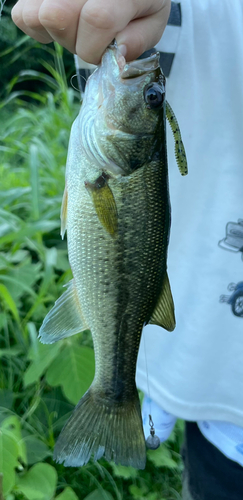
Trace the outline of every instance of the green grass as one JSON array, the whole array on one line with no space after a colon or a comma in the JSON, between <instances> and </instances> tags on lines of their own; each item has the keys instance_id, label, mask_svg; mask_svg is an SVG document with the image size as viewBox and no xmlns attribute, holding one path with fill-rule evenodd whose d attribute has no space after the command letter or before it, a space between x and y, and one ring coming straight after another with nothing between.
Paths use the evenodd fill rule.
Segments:
<instances>
[{"instance_id":1,"label":"green grass","mask_svg":"<svg viewBox=\"0 0 243 500\"><path fill-rule=\"evenodd\" d=\"M52 452L55 440L68 415L91 382L94 370L94 360L91 337L88 331L52 345L41 345L37 338L37 332L47 312L62 292L62 288L71 278L67 255L66 241L60 239L60 209L64 185L65 165L70 128L80 106L78 94L67 86L60 47L56 47L53 67L43 63L49 74L21 73L20 78L42 78L51 89L40 95L23 91L16 93L14 88L17 78L10 82L4 99L0 104L1 119L0 142L0 371L0 500L1 496L1 473L3 473L3 490L4 500L35 500L37 491L39 500L84 500L142 500L180 500L182 462L179 454L183 433L183 423L179 421L169 441L164 444L155 452L148 452L147 468L143 471L107 464L104 460L81 468L66 468L52 462ZM74 385L61 374L60 363L69 366L70 381L75 380ZM88 368L84 373L82 369L82 355L86 359Z\"/></svg>"}]
</instances>

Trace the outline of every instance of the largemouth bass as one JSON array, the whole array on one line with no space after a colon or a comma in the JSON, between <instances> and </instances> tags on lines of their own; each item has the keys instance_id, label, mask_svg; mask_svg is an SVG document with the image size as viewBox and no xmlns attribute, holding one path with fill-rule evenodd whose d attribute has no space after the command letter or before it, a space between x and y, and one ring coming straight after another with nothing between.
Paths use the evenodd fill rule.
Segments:
<instances>
[{"instance_id":1,"label":"largemouth bass","mask_svg":"<svg viewBox=\"0 0 243 500\"><path fill-rule=\"evenodd\" d=\"M146 450L138 394L135 382L136 363L143 324L150 323L159 325L170 331L175 328L174 307L166 267L170 222L166 141L166 112L175 135L176 153L181 173L186 173L186 162L184 150L175 116L165 100L165 78L159 66L159 53L146 59L127 63L114 44L105 51L101 64L88 80L81 110L71 130L66 172L66 181L61 214L61 235L67 230L68 252L73 278L63 295L59 298L43 322L39 336L42 343L51 343L89 328L92 333L95 355L95 375L92 385L77 405L57 440L54 453L55 460L67 466L80 466L86 464L92 456L96 460L102 457L120 464L144 469L146 461Z\"/></svg>"}]
</instances>

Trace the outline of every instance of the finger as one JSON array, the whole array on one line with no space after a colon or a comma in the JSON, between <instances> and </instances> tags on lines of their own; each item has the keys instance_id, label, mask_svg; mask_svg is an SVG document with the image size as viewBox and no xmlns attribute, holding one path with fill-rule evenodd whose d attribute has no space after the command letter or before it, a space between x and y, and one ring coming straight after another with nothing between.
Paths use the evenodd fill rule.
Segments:
<instances>
[{"instance_id":1,"label":"finger","mask_svg":"<svg viewBox=\"0 0 243 500\"><path fill-rule=\"evenodd\" d=\"M76 40L81 10L86 0L77 0L73 1L67 0L43 0L39 12L39 20L43 28L48 32L51 37L61 45L69 50L70 52L75 53L76 45Z\"/></svg>"},{"instance_id":2,"label":"finger","mask_svg":"<svg viewBox=\"0 0 243 500\"><path fill-rule=\"evenodd\" d=\"M38 14L40 6L43 0L32 0L31 3L25 0L19 0L13 8L11 13L13 21L22 31L33 38L42 43L48 43L52 41L52 39L45 29L42 26L38 18Z\"/></svg>"},{"instance_id":3,"label":"finger","mask_svg":"<svg viewBox=\"0 0 243 500\"><path fill-rule=\"evenodd\" d=\"M119 31L123 30L128 23L136 14L136 8L134 0L125 0L121 3L117 1L111 0L88 0L84 5L81 12L80 20L77 35L76 52L80 57L86 61L94 64L98 64L104 51Z\"/></svg>"},{"instance_id":4,"label":"finger","mask_svg":"<svg viewBox=\"0 0 243 500\"><path fill-rule=\"evenodd\" d=\"M117 34L124 30L131 20L141 17L147 16L157 12L170 2L170 0L124 0L120 1L108 0L87 0L82 9L80 19L77 35L76 53L84 60L91 63L98 64L105 49Z\"/></svg>"},{"instance_id":5,"label":"finger","mask_svg":"<svg viewBox=\"0 0 243 500\"><path fill-rule=\"evenodd\" d=\"M168 20L170 9L165 8L159 13L155 13L155 14L131 21L123 31L119 33L116 38L119 47L123 47L122 51L125 56L127 61L130 61L138 58L142 53L156 45L161 38Z\"/></svg>"}]
</instances>

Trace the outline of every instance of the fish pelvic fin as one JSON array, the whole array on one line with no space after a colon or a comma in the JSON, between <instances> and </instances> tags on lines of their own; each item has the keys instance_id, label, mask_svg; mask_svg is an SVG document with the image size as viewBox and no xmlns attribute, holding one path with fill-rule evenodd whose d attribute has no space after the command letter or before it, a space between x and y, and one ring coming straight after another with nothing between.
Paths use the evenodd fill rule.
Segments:
<instances>
[{"instance_id":1,"label":"fish pelvic fin","mask_svg":"<svg viewBox=\"0 0 243 500\"><path fill-rule=\"evenodd\" d=\"M85 186L89 193L91 197L98 217L101 223L108 233L113 237L116 235L118 226L118 220L117 209L115 199L107 181L111 177L104 172L98 177L94 183L85 182Z\"/></svg>"},{"instance_id":2,"label":"fish pelvic fin","mask_svg":"<svg viewBox=\"0 0 243 500\"><path fill-rule=\"evenodd\" d=\"M66 231L67 225L67 214L68 196L67 187L66 185L64 191L63 196L61 210L61 216L60 214L61 222L61 236L63 240Z\"/></svg>"},{"instance_id":3,"label":"fish pelvic fin","mask_svg":"<svg viewBox=\"0 0 243 500\"><path fill-rule=\"evenodd\" d=\"M149 324L154 324L162 327L169 331L173 331L176 324L175 319L174 308L174 304L172 295L168 276L166 271L163 283L162 290L161 292L155 308L150 319Z\"/></svg>"},{"instance_id":4,"label":"fish pelvic fin","mask_svg":"<svg viewBox=\"0 0 243 500\"><path fill-rule=\"evenodd\" d=\"M39 338L42 343L46 344L50 344L67 337L69 337L88 328L84 320L75 285L74 280L71 280L68 284L66 290L56 302L45 318L39 332Z\"/></svg>"},{"instance_id":5,"label":"fish pelvic fin","mask_svg":"<svg viewBox=\"0 0 243 500\"><path fill-rule=\"evenodd\" d=\"M103 457L108 461L113 461L117 464L134 467L140 469L144 469L146 464L146 450L139 399L136 390L134 401L127 403L106 403L92 385L79 402L63 429L56 443L54 451L54 460L59 463L64 463L64 466L79 467L88 463L91 458L95 461Z\"/></svg>"},{"instance_id":6,"label":"fish pelvic fin","mask_svg":"<svg viewBox=\"0 0 243 500\"><path fill-rule=\"evenodd\" d=\"M185 150L181 135L180 129L175 115L169 103L166 100L166 117L169 123L174 137L175 145L175 156L178 167L181 174L183 176L187 175L188 172L187 161Z\"/></svg>"}]
</instances>

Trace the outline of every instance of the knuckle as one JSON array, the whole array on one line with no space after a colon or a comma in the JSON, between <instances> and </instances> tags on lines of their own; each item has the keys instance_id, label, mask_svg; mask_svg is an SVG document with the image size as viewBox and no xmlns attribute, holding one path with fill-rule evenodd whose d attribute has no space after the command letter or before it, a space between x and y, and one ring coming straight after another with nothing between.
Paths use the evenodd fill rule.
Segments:
<instances>
[{"instance_id":1,"label":"knuckle","mask_svg":"<svg viewBox=\"0 0 243 500\"><path fill-rule=\"evenodd\" d=\"M38 12L31 10L23 10L22 16L24 24L29 28L34 29L38 28L40 25L40 23L38 19Z\"/></svg>"},{"instance_id":2,"label":"knuckle","mask_svg":"<svg viewBox=\"0 0 243 500\"><path fill-rule=\"evenodd\" d=\"M44 5L40 8L38 17L39 21L39 22L43 27L48 29L51 30L62 30L66 28L68 24L69 20L69 13L62 9L56 6L57 5L53 6L48 5L48 7L43 4Z\"/></svg>"},{"instance_id":3,"label":"knuckle","mask_svg":"<svg viewBox=\"0 0 243 500\"><path fill-rule=\"evenodd\" d=\"M11 16L14 23L20 28L21 28L24 23L23 22L22 14L21 14L20 10L16 4L11 11Z\"/></svg>"},{"instance_id":4,"label":"knuckle","mask_svg":"<svg viewBox=\"0 0 243 500\"><path fill-rule=\"evenodd\" d=\"M89 1L83 7L81 15L83 20L94 28L99 29L113 30L115 26L115 18L113 13L107 9L101 6L89 5Z\"/></svg>"}]
</instances>

